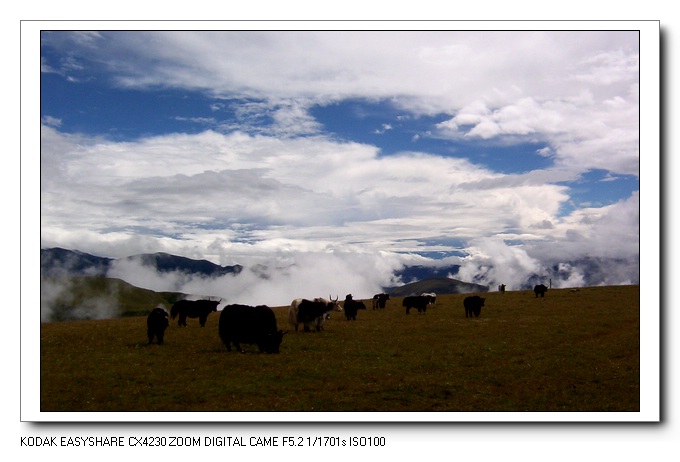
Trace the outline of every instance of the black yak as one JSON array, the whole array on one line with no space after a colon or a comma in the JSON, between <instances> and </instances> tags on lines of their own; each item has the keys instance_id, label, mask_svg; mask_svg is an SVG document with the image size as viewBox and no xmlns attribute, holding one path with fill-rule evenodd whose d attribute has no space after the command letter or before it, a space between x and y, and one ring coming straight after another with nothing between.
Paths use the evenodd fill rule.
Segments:
<instances>
[{"instance_id":1,"label":"black yak","mask_svg":"<svg viewBox=\"0 0 680 462\"><path fill-rule=\"evenodd\" d=\"M346 320L356 320L357 313L359 309L367 309L364 303L360 301L353 300L352 295L348 293L344 301L343 307L345 314Z\"/></svg>"},{"instance_id":2,"label":"black yak","mask_svg":"<svg viewBox=\"0 0 680 462\"><path fill-rule=\"evenodd\" d=\"M155 336L159 345L163 344L164 332L169 325L168 314L166 310L161 308L154 308L147 317L147 335L149 340L149 344L152 344Z\"/></svg>"},{"instance_id":3,"label":"black yak","mask_svg":"<svg viewBox=\"0 0 680 462\"><path fill-rule=\"evenodd\" d=\"M429 304L434 305L436 304L436 293L432 292L433 293L422 293L421 296L430 298L429 299Z\"/></svg>"},{"instance_id":4,"label":"black yak","mask_svg":"<svg viewBox=\"0 0 680 462\"><path fill-rule=\"evenodd\" d=\"M280 346L283 336L286 332L277 329L276 319L273 311L268 306L262 305L256 307L236 304L225 306L221 313L219 321L219 337L230 352L232 342L238 351L243 352L240 343L256 344L261 353L279 353Z\"/></svg>"},{"instance_id":5,"label":"black yak","mask_svg":"<svg viewBox=\"0 0 680 462\"><path fill-rule=\"evenodd\" d=\"M316 298L312 301L301 298L296 299L292 301L288 311L288 317L289 323L297 331L300 324L304 324L304 332L311 332L310 326L314 326L315 330L319 331L323 329L323 324L330 316L330 311L342 311L338 303L338 296L334 301L331 296L330 300L322 298ZM303 301L305 302L301 313L299 308Z\"/></svg>"},{"instance_id":6,"label":"black yak","mask_svg":"<svg viewBox=\"0 0 680 462\"><path fill-rule=\"evenodd\" d=\"M383 309L386 307L386 303L390 298L389 294L385 293L380 293L382 294L378 294L374 295L372 300L373 304L372 303L373 310L379 309Z\"/></svg>"},{"instance_id":7,"label":"black yak","mask_svg":"<svg viewBox=\"0 0 680 462\"><path fill-rule=\"evenodd\" d=\"M472 317L473 315L477 317L481 314L481 309L484 305L485 299L479 296L469 296L464 299L464 303L465 313L466 317Z\"/></svg>"},{"instance_id":8,"label":"black yak","mask_svg":"<svg viewBox=\"0 0 680 462\"><path fill-rule=\"evenodd\" d=\"M544 297L546 291L547 293L548 289L549 288L542 284L539 285L536 285L534 288L535 297L537 298L540 294L541 297Z\"/></svg>"},{"instance_id":9,"label":"black yak","mask_svg":"<svg viewBox=\"0 0 680 462\"><path fill-rule=\"evenodd\" d=\"M416 308L420 314L421 312L425 313L427 311L427 307L431 302L432 300L430 296L408 296L403 299L402 305L406 310L406 314L409 314L411 308Z\"/></svg>"},{"instance_id":10,"label":"black yak","mask_svg":"<svg viewBox=\"0 0 680 462\"><path fill-rule=\"evenodd\" d=\"M215 312L220 302L218 301L206 300L198 300L194 301L186 300L179 300L172 306L170 314L173 320L179 315L178 325L186 327L186 318L199 318L200 327L204 327L208 316L211 312Z\"/></svg>"}]
</instances>

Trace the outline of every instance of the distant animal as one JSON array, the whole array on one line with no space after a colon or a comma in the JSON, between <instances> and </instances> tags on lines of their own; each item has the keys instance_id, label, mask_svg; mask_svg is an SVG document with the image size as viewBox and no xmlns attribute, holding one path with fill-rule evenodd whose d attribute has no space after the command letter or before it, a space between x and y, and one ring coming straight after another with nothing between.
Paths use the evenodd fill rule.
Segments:
<instances>
[{"instance_id":1,"label":"distant animal","mask_svg":"<svg viewBox=\"0 0 680 462\"><path fill-rule=\"evenodd\" d=\"M232 342L237 351L244 352L240 344L256 344L261 353L279 353L283 336L286 332L277 329L275 314L270 307L264 305L254 306L235 304L224 306L219 319L219 335L227 350L231 351Z\"/></svg>"},{"instance_id":2,"label":"distant animal","mask_svg":"<svg viewBox=\"0 0 680 462\"><path fill-rule=\"evenodd\" d=\"M427 311L427 307L431 302L431 297L427 296L417 295L412 296L408 296L403 299L402 305L406 310L406 314L409 314L411 308L417 309L419 313L424 313Z\"/></svg>"},{"instance_id":3,"label":"distant animal","mask_svg":"<svg viewBox=\"0 0 680 462\"><path fill-rule=\"evenodd\" d=\"M310 332L312 325L317 332L323 329L323 325L333 309L337 309L337 303L339 296L334 300L329 300L318 298L313 300L303 299L302 298L293 300L289 308L288 315L289 324L297 331L300 324L303 324L305 332Z\"/></svg>"},{"instance_id":4,"label":"distant animal","mask_svg":"<svg viewBox=\"0 0 680 462\"><path fill-rule=\"evenodd\" d=\"M155 337L159 346L163 343L164 333L167 327L169 326L168 313L165 309L156 307L150 312L147 318L147 335L149 340L149 344L152 344Z\"/></svg>"},{"instance_id":5,"label":"distant animal","mask_svg":"<svg viewBox=\"0 0 680 462\"><path fill-rule=\"evenodd\" d=\"M506 285L504 284L500 284L498 287L499 292L504 293L506 288Z\"/></svg>"},{"instance_id":6,"label":"distant animal","mask_svg":"<svg viewBox=\"0 0 680 462\"><path fill-rule=\"evenodd\" d=\"M546 291L547 293L548 289L549 288L542 284L539 285L536 285L534 288L535 297L537 298L540 294L541 297L544 297Z\"/></svg>"},{"instance_id":7,"label":"distant animal","mask_svg":"<svg viewBox=\"0 0 680 462\"><path fill-rule=\"evenodd\" d=\"M484 305L485 299L479 296L469 296L464 299L464 303L465 313L466 317L470 317L474 316L477 317L481 314L481 309Z\"/></svg>"},{"instance_id":8,"label":"distant animal","mask_svg":"<svg viewBox=\"0 0 680 462\"><path fill-rule=\"evenodd\" d=\"M385 293L380 293L382 294L377 294L373 296L372 300L372 304L373 310L379 309L383 309L386 307L386 303L390 298L389 294Z\"/></svg>"},{"instance_id":9,"label":"distant animal","mask_svg":"<svg viewBox=\"0 0 680 462\"><path fill-rule=\"evenodd\" d=\"M199 318L200 327L204 327L208 317L211 312L216 312L220 301L204 300L197 300L193 301L189 300L179 300L172 306L170 314L173 320L179 315L178 325L186 327L186 318Z\"/></svg>"},{"instance_id":10,"label":"distant animal","mask_svg":"<svg viewBox=\"0 0 680 462\"><path fill-rule=\"evenodd\" d=\"M359 309L367 309L364 303L360 301L354 300L352 294L347 294L343 305L345 316L347 320L356 320L357 313Z\"/></svg>"},{"instance_id":11,"label":"distant animal","mask_svg":"<svg viewBox=\"0 0 680 462\"><path fill-rule=\"evenodd\" d=\"M429 297L430 301L429 304L433 305L436 304L436 293L422 293L421 296L425 297Z\"/></svg>"}]
</instances>

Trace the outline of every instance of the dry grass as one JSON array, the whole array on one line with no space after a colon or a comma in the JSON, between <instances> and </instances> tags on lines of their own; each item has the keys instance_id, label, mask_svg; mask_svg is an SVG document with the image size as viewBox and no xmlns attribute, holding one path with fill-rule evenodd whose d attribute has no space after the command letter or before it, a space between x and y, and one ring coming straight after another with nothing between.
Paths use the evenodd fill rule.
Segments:
<instances>
[{"instance_id":1,"label":"dry grass","mask_svg":"<svg viewBox=\"0 0 680 462\"><path fill-rule=\"evenodd\" d=\"M246 354L225 351L217 332L219 313L211 315L204 329L194 319L184 329L171 322L163 345L147 345L145 317L51 323L41 325L41 411L420 411L640 411L639 286L616 286L581 289L577 292L552 290L538 300L528 291L486 294L487 300L479 318L465 318L462 303L464 295L442 295L426 314L405 314L400 299L391 300L384 311L360 310L357 321L347 321L336 312L322 333L289 332L284 338L279 355L258 354L254 344ZM285 307L275 309L280 328L287 329Z\"/></svg>"}]
</instances>

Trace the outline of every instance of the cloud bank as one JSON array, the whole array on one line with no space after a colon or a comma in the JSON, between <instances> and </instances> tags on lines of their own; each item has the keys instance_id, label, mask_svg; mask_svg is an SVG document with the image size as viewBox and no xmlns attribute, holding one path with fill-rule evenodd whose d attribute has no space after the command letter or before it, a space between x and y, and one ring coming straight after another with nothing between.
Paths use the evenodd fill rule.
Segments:
<instances>
[{"instance_id":1,"label":"cloud bank","mask_svg":"<svg viewBox=\"0 0 680 462\"><path fill-rule=\"evenodd\" d=\"M145 92L171 88L203 93L211 99L212 118L178 114L174 121L196 124L204 129L153 134L122 140L100 133L66 132L59 117L44 113L41 134L41 245L66 247L112 257L158 251L251 267L241 277L223 280L209 291L240 302L277 303L292 297L351 293L366 297L392 282L393 271L415 262L437 265L444 256L460 259L459 279L519 289L534 275L552 275L563 286L593 283L592 273L602 273L596 283L639 282L639 192L597 208L574 202L576 183L591 170L605 170L610 178L639 175L639 58L637 34L629 32L499 32L347 33L125 32L51 33L42 36L45 49L59 51L60 60L43 58L42 72L61 75L75 83L95 77L116 88ZM481 144L484 149L530 143L543 147L528 154L549 164L519 173L502 172L472 153L431 151L413 143L387 156L376 143L346 139L326 131L312 109L348 100L387 102L411 120L439 114L441 120L410 138ZM150 288L160 290L173 282L138 276ZM385 121L374 135L396 132L396 121ZM206 293L201 281L183 283L185 291ZM603 267L594 271L593 262L623 262L607 273Z\"/></svg>"}]
</instances>

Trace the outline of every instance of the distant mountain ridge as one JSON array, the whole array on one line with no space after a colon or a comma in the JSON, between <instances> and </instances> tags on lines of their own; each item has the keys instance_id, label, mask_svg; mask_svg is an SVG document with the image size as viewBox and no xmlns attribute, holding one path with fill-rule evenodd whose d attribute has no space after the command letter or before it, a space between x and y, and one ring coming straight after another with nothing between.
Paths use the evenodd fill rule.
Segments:
<instances>
[{"instance_id":1,"label":"distant mountain ridge","mask_svg":"<svg viewBox=\"0 0 680 462\"><path fill-rule=\"evenodd\" d=\"M40 255L41 259L40 264L41 272L41 276L53 277L58 276L94 276L105 277L114 259L110 258L96 256L78 251L59 248L53 248L49 249L41 249Z\"/></svg>"},{"instance_id":2,"label":"distant mountain ridge","mask_svg":"<svg viewBox=\"0 0 680 462\"><path fill-rule=\"evenodd\" d=\"M74 250L53 248L41 250L41 321L50 322L80 319L98 319L146 315L151 307L162 306L168 309L177 300L188 295L177 291L156 291L137 287L114 276L113 268L116 262L137 264L162 273L180 272L191 277L215 277L227 275L238 276L244 268L240 265L221 266L205 260L194 260L165 253L141 254L117 259L97 256ZM467 283L446 277L426 277L433 274L451 274L450 268L413 267L413 272L407 266L399 274L412 280L418 275L425 278L402 286L384 289L394 297L431 292L439 294L486 292L488 288L478 284Z\"/></svg>"},{"instance_id":3,"label":"distant mountain ridge","mask_svg":"<svg viewBox=\"0 0 680 462\"><path fill-rule=\"evenodd\" d=\"M166 305L180 294L186 283L195 278L215 278L227 275L237 277L244 269L242 265L221 266L206 260L196 260L164 253L141 254L117 259L92 255L81 251L58 248L41 249L41 311L51 312L53 319L79 318L103 315L93 309L105 305L109 306L108 313L113 316L139 314L149 306L162 302ZM586 258L547 268L540 274L529 275L524 284L513 286L512 290L530 289L536 284L552 285L553 280L564 281L571 276L571 266L580 270L584 286L609 285L621 285L621 271L632 275L626 284L639 284L639 259L628 261L603 258ZM431 292L439 294L477 293L490 291L490 287L472 282L464 282L453 278L458 272L460 266L431 267L418 265L405 267L395 272L395 277L407 284L380 289L396 297ZM130 264L131 269L142 266L160 273L175 273L180 278L167 278L171 280L180 279L174 287L163 287L165 291L154 294L137 292L127 289L122 280L114 281L126 272L125 268L114 268L118 264L123 265ZM261 279L269 279L271 272L258 269L257 264L247 270ZM107 298L109 291L126 295L121 299ZM60 286L68 287L69 291L54 295ZM75 282L80 286L90 290L76 289ZM74 292L72 296L67 297L68 292ZM206 296L196 294L190 296Z\"/></svg>"},{"instance_id":4,"label":"distant mountain ridge","mask_svg":"<svg viewBox=\"0 0 680 462\"><path fill-rule=\"evenodd\" d=\"M415 282L392 288L385 290L392 296L405 296L424 293L449 294L471 293L488 292L490 287L478 284L469 283L446 277L437 277L435 278L425 279Z\"/></svg>"},{"instance_id":5,"label":"distant mountain ridge","mask_svg":"<svg viewBox=\"0 0 680 462\"><path fill-rule=\"evenodd\" d=\"M406 283L416 282L424 279L441 278L449 277L449 276L457 274L460 268L460 265L453 265L442 267L431 267L419 265L414 266L408 266L395 272L395 276L399 278Z\"/></svg>"},{"instance_id":6,"label":"distant mountain ridge","mask_svg":"<svg viewBox=\"0 0 680 462\"><path fill-rule=\"evenodd\" d=\"M236 276L243 271L243 265L221 266L206 260L196 260L161 252L155 253L134 255L118 259L105 257L101 257L74 250L59 248L41 249L41 275L49 277L60 276L88 276L109 277L109 271L116 262L124 262L137 263L143 266L151 268L161 273L179 272L202 277L218 277L226 275ZM429 267L419 266L406 266L394 274L402 280L411 283L434 278L447 279L444 277L458 272L459 265L443 267ZM448 293L441 289L439 293Z\"/></svg>"},{"instance_id":7,"label":"distant mountain ridge","mask_svg":"<svg viewBox=\"0 0 680 462\"><path fill-rule=\"evenodd\" d=\"M145 266L155 267L157 271L165 273L178 271L181 272L195 274L208 277L217 277L229 274L239 274L243 269L242 265L225 266L221 266L206 260L196 260L164 253L155 253L153 254L143 254L126 257L125 260L138 262Z\"/></svg>"},{"instance_id":8,"label":"distant mountain ridge","mask_svg":"<svg viewBox=\"0 0 680 462\"><path fill-rule=\"evenodd\" d=\"M41 277L65 277L84 276L109 278L117 276L111 270L117 262L138 264L161 273L177 272L191 276L215 278L227 275L237 276L244 270L242 265L223 266L204 260L197 260L161 252L155 253L134 255L117 259L97 256L79 251L60 248L41 249ZM459 265L443 267L406 266L394 274L402 280L410 282L402 286L384 288L383 290L395 296L403 296L416 293L431 292L442 294L484 292L488 291L488 287L477 284L464 282L447 277L458 272Z\"/></svg>"},{"instance_id":9,"label":"distant mountain ridge","mask_svg":"<svg viewBox=\"0 0 680 462\"><path fill-rule=\"evenodd\" d=\"M221 266L206 260L196 260L164 253L142 254L116 259L91 255L83 252L58 248L41 249L41 276L94 276L107 277L109 270L116 261L131 262L137 262L143 266L150 267L161 273L176 272L174 271L205 277L217 277L229 274L238 275L243 269L242 265Z\"/></svg>"}]
</instances>

